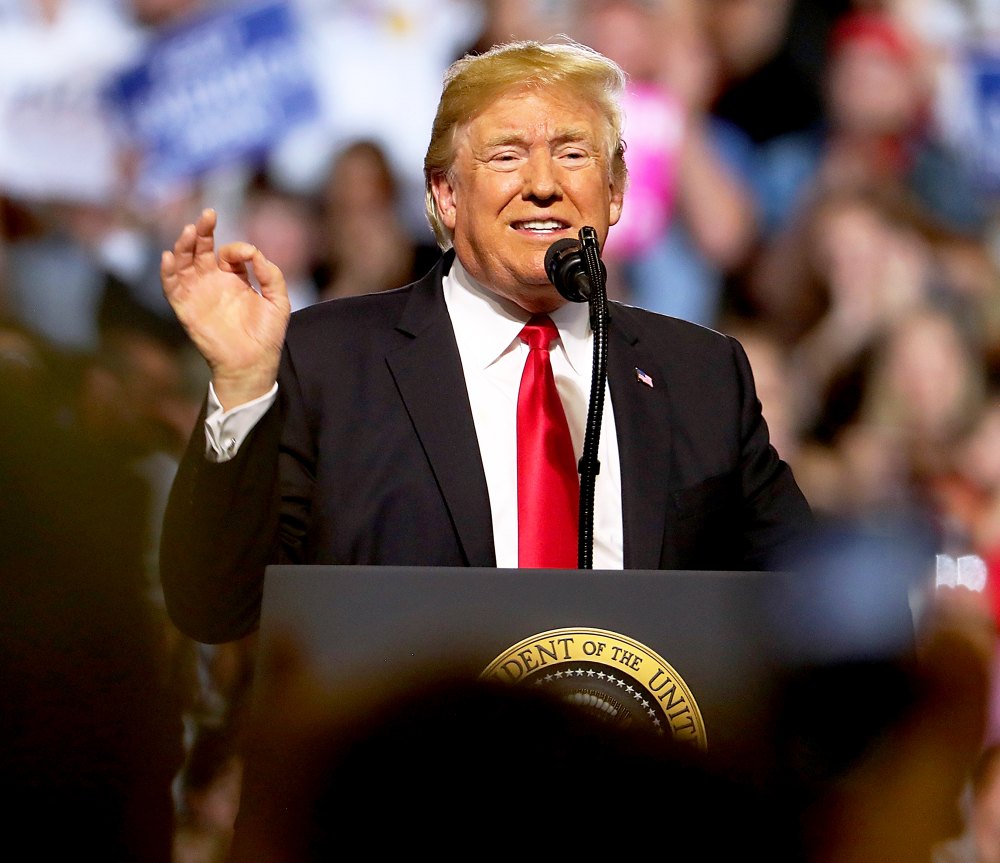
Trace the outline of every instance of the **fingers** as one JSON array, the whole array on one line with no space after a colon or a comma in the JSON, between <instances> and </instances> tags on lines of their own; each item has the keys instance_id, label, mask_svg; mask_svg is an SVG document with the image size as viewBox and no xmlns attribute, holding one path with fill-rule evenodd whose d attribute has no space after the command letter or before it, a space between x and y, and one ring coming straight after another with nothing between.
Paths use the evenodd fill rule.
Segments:
<instances>
[{"instance_id":1,"label":"fingers","mask_svg":"<svg viewBox=\"0 0 1000 863\"><path fill-rule=\"evenodd\" d=\"M169 296L176 284L176 266L174 253L168 251L164 251L161 256L160 269L160 275L164 293Z\"/></svg>"},{"instance_id":2,"label":"fingers","mask_svg":"<svg viewBox=\"0 0 1000 863\"><path fill-rule=\"evenodd\" d=\"M214 250L214 235L217 219L214 209L204 209L195 223L186 225L182 230L174 245L175 272L181 273L192 267L204 270L213 269L216 265Z\"/></svg>"},{"instance_id":3,"label":"fingers","mask_svg":"<svg viewBox=\"0 0 1000 863\"><path fill-rule=\"evenodd\" d=\"M218 267L224 271L237 274L242 278L247 279L247 263L253 260L255 254L260 254L254 245L246 242L238 241L223 245L218 251Z\"/></svg>"},{"instance_id":4,"label":"fingers","mask_svg":"<svg viewBox=\"0 0 1000 863\"><path fill-rule=\"evenodd\" d=\"M214 210L209 208L201 211L198 221L194 223L194 256L200 265L209 268L215 266L215 226L218 218Z\"/></svg>"},{"instance_id":5,"label":"fingers","mask_svg":"<svg viewBox=\"0 0 1000 863\"><path fill-rule=\"evenodd\" d=\"M188 224L182 230L174 244L172 256L174 261L174 273L186 270L192 266L194 260L195 226L192 224Z\"/></svg>"},{"instance_id":6,"label":"fingers","mask_svg":"<svg viewBox=\"0 0 1000 863\"><path fill-rule=\"evenodd\" d=\"M287 287L283 275L279 267L268 260L259 249L255 249L252 261L255 273L263 296L271 302L279 302L288 305Z\"/></svg>"},{"instance_id":7,"label":"fingers","mask_svg":"<svg viewBox=\"0 0 1000 863\"><path fill-rule=\"evenodd\" d=\"M228 243L215 249L214 233L217 222L216 211L205 208L195 223L186 225L179 235L172 251L166 251L162 254L160 273L164 291L168 298L184 285L193 286L200 276L215 270L236 275L246 283L247 287L252 287L248 266L252 264L262 295L280 305L288 305L287 289L281 270L266 258L253 244L242 241Z\"/></svg>"}]
</instances>

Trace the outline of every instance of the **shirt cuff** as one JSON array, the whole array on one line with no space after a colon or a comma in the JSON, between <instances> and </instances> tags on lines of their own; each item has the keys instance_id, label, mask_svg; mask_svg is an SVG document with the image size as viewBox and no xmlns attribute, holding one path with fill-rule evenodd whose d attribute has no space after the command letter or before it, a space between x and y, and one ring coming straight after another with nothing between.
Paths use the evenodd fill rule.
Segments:
<instances>
[{"instance_id":1,"label":"shirt cuff","mask_svg":"<svg viewBox=\"0 0 1000 863\"><path fill-rule=\"evenodd\" d=\"M207 412L204 424L206 444L205 457L210 461L220 463L228 461L234 458L243 442L277 398L278 385L276 381L268 393L225 412L210 381L207 399Z\"/></svg>"}]
</instances>

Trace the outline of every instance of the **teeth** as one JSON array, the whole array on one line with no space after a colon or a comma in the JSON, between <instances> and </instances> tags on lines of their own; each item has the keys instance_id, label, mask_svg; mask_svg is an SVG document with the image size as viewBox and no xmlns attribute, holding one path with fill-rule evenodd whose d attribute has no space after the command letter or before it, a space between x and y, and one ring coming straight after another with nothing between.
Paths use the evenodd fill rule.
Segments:
<instances>
[{"instance_id":1,"label":"teeth","mask_svg":"<svg viewBox=\"0 0 1000 863\"><path fill-rule=\"evenodd\" d=\"M563 223L553 220L532 220L517 223L518 227L529 230L542 231L556 231L561 230L565 227Z\"/></svg>"}]
</instances>

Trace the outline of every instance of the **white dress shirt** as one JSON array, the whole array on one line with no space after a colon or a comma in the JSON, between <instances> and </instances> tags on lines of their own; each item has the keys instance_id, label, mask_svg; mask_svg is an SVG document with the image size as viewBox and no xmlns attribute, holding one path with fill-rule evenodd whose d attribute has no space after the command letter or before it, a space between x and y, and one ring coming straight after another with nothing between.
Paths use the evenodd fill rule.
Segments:
<instances>
[{"instance_id":1,"label":"white dress shirt","mask_svg":"<svg viewBox=\"0 0 1000 863\"><path fill-rule=\"evenodd\" d=\"M527 312L476 283L456 258L443 283L445 302L455 330L489 494L497 565L502 568L516 568L518 564L516 423L517 391L529 348L518 337L529 316ZM568 303L550 314L561 335L550 351L552 369L567 418L577 461L582 455L593 367L593 341L587 304ZM620 461L610 394L606 387L598 456L601 467L595 481L593 564L595 569L621 569L623 565L623 540ZM243 441L277 397L277 383L267 395L225 412L210 385L205 425L207 458L220 462L233 458Z\"/></svg>"},{"instance_id":2,"label":"white dress shirt","mask_svg":"<svg viewBox=\"0 0 1000 863\"><path fill-rule=\"evenodd\" d=\"M490 498L497 566L515 568L518 563L516 421L518 391L529 348L518 337L529 316L526 311L477 284L456 259L443 281L444 296L457 339ZM567 418L577 462L582 454L593 367L593 343L587 304L568 303L550 315L561 335L550 351L552 369ZM612 405L606 388L598 456L601 468L595 483L593 564L596 569L614 569L623 567L623 539L620 465Z\"/></svg>"}]
</instances>

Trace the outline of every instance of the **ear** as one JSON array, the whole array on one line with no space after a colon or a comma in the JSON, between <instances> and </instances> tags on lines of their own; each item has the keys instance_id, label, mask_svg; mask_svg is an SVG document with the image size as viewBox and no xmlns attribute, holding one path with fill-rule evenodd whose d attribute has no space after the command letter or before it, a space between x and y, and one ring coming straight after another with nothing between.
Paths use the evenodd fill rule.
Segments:
<instances>
[{"instance_id":1,"label":"ear","mask_svg":"<svg viewBox=\"0 0 1000 863\"><path fill-rule=\"evenodd\" d=\"M609 206L609 225L615 225L620 219L622 212L624 193L624 189L612 184Z\"/></svg>"},{"instance_id":2,"label":"ear","mask_svg":"<svg viewBox=\"0 0 1000 863\"><path fill-rule=\"evenodd\" d=\"M456 223L456 190L446 173L435 173L431 179L431 191L435 201L442 224L450 231L454 231Z\"/></svg>"}]
</instances>

